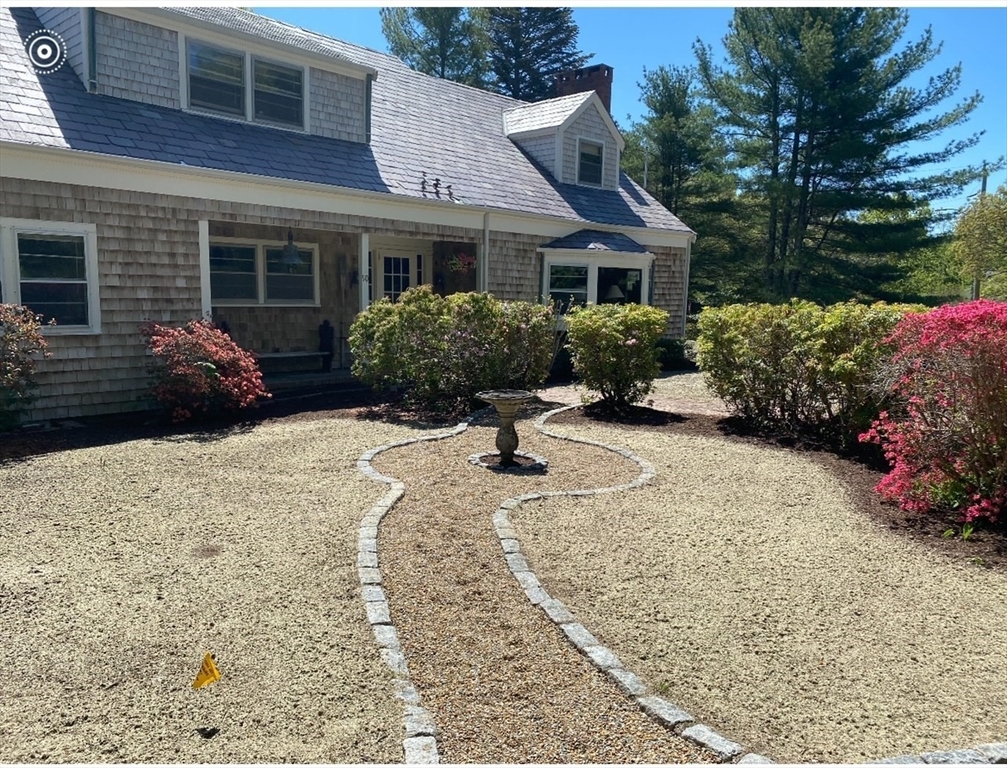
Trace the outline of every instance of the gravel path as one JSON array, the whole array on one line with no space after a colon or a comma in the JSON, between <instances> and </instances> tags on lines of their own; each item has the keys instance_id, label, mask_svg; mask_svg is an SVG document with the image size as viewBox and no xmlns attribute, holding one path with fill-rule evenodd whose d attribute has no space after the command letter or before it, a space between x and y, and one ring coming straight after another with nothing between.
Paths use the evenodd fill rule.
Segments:
<instances>
[{"instance_id":1,"label":"gravel path","mask_svg":"<svg viewBox=\"0 0 1007 768\"><path fill-rule=\"evenodd\" d=\"M357 528L361 515L384 491L357 473L356 458L373 444L419 435L417 430L371 422L328 420L266 424L207 443L206 438L143 440L45 455L0 468L0 760L18 762L401 762L402 713L366 621L355 568ZM190 686L206 650L215 653L222 679L196 692ZM213 739L201 738L196 728L219 728Z\"/></svg>"},{"instance_id":2,"label":"gravel path","mask_svg":"<svg viewBox=\"0 0 1007 768\"><path fill-rule=\"evenodd\" d=\"M723 403L705 387L703 373L668 372L661 375L654 383L654 391L645 399L645 403L653 408L681 413L695 413L714 416L725 416L729 414ZM538 392L541 400L566 404L580 404L585 397L591 398L591 393L582 387L575 385L553 385Z\"/></svg>"},{"instance_id":3,"label":"gravel path","mask_svg":"<svg viewBox=\"0 0 1007 768\"><path fill-rule=\"evenodd\" d=\"M381 524L379 532L381 569L393 619L424 706L431 710L439 728L438 747L442 761L454 763L711 762L711 754L675 736L654 722L575 650L541 610L531 605L507 568L490 520L499 503L508 497L533 490L575 489L631 481L639 472L638 467L603 450L546 439L534 432L530 421L518 421L521 449L546 456L550 462L548 476L501 476L467 463L468 455L492 448L496 428L474 426L455 438L392 449L372 461L376 470L404 481L407 491Z\"/></svg>"},{"instance_id":4,"label":"gravel path","mask_svg":"<svg viewBox=\"0 0 1007 768\"><path fill-rule=\"evenodd\" d=\"M853 507L836 477L796 454L721 440L607 426L554 425L555 431L624 446L654 462L659 472L652 486L621 495L530 502L511 515L530 564L550 593L564 601L597 637L671 700L725 735L781 762L853 762L1006 740L1007 736L1007 580L1000 574L954 563L927 549L875 527Z\"/></svg>"}]
</instances>

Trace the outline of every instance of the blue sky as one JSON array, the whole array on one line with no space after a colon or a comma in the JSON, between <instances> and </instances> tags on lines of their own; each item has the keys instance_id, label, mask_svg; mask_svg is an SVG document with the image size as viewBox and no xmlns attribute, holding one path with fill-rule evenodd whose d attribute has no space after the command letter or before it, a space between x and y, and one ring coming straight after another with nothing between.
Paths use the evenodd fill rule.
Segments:
<instances>
[{"instance_id":1,"label":"blue sky","mask_svg":"<svg viewBox=\"0 0 1007 768\"><path fill-rule=\"evenodd\" d=\"M612 114L624 128L642 115L637 84L645 67L651 70L661 65L689 65L695 62L691 44L698 38L714 47L715 57L720 61L723 48L720 44L734 9L725 7L650 7L646 8L574 7L574 18L580 29L579 46L584 52L594 54L591 63L606 63L614 68ZM987 130L977 147L952 159L953 168L1007 156L1007 8L985 7L954 8L914 7L909 8L910 21L902 46L920 37L928 25L932 27L935 41L944 43L940 55L910 83L918 87L947 68L962 63L962 81L954 103L978 90L985 99L964 126L948 131L923 148L929 150L983 129ZM258 13L379 51L388 50L381 29L378 7L254 7ZM978 192L978 182L959 197L945 202L938 207L956 208L966 203L966 195ZM992 191L1007 180L1007 170L991 174L987 188Z\"/></svg>"}]
</instances>

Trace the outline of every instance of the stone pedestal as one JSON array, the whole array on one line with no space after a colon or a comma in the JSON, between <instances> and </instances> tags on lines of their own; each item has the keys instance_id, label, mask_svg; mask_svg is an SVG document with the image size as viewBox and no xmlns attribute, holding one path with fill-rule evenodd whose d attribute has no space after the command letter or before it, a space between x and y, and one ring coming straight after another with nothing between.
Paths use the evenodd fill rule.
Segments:
<instances>
[{"instance_id":1,"label":"stone pedestal","mask_svg":"<svg viewBox=\"0 0 1007 768\"><path fill-rule=\"evenodd\" d=\"M510 467L515 465L514 454L519 444L519 440L514 424L516 415L523 404L534 397L533 393L523 390L504 390L485 391L477 393L476 397L493 405L497 412L500 422L495 444L500 454L500 467Z\"/></svg>"}]
</instances>

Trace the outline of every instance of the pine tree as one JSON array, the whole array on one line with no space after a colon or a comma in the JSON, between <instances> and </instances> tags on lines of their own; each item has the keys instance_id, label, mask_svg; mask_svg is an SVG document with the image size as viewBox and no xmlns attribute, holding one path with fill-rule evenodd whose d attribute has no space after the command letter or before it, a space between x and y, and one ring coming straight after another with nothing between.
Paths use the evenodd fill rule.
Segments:
<instances>
[{"instance_id":1,"label":"pine tree","mask_svg":"<svg viewBox=\"0 0 1007 768\"><path fill-rule=\"evenodd\" d=\"M864 292L879 281L896 278L883 255L891 251L891 222L859 220L856 213L867 209L894 210L953 195L978 174L976 167L953 172L932 170L977 143L981 133L928 152L913 144L937 137L944 130L964 122L982 99L977 92L943 112L938 109L960 86L960 66L943 71L919 89L906 82L939 54L929 29L920 39L896 50L908 22L907 12L893 8L749 8L736 9L725 41L727 68L713 66L710 49L696 41L700 77L729 130L732 155L738 164L745 189L763 201L758 214L759 228L765 233L761 249L764 284L770 297L815 296L815 291ZM928 227L905 229L902 250L924 245ZM884 239L883 250L874 244Z\"/></svg>"},{"instance_id":2,"label":"pine tree","mask_svg":"<svg viewBox=\"0 0 1007 768\"><path fill-rule=\"evenodd\" d=\"M487 40L482 26L465 7L387 7L380 10L383 32L392 54L400 58L410 67L426 74L478 87L485 87L488 70L486 56Z\"/></svg>"},{"instance_id":3,"label":"pine tree","mask_svg":"<svg viewBox=\"0 0 1007 768\"><path fill-rule=\"evenodd\" d=\"M489 63L493 78L488 86L499 93L526 101L537 101L554 96L554 77L563 71L582 67L591 56L580 52L577 46L578 27L573 20L571 8L507 7L479 9L490 42Z\"/></svg>"}]
</instances>

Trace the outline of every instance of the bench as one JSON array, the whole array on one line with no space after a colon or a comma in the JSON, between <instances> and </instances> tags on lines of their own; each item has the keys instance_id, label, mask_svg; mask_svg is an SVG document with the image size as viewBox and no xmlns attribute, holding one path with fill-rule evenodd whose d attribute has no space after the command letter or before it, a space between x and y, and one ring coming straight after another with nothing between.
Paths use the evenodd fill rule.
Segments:
<instances>
[{"instance_id":1,"label":"bench","mask_svg":"<svg viewBox=\"0 0 1007 768\"><path fill-rule=\"evenodd\" d=\"M327 371L331 366L332 353L319 351L306 351L256 353L256 357L263 372L275 372L299 370L307 370L309 365L311 371Z\"/></svg>"}]
</instances>

